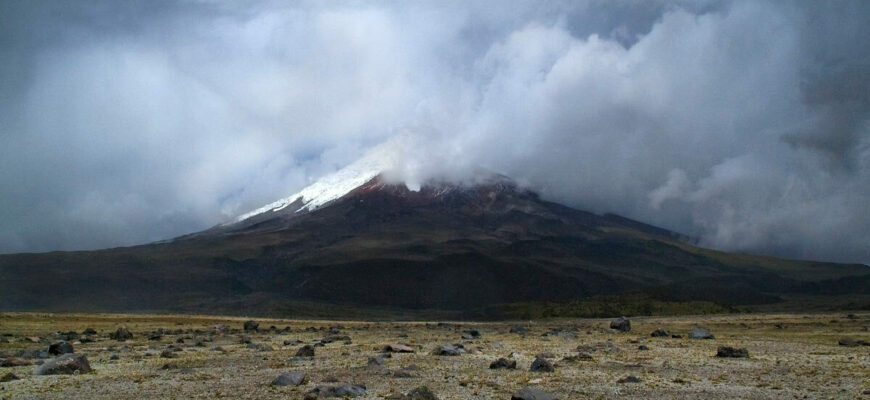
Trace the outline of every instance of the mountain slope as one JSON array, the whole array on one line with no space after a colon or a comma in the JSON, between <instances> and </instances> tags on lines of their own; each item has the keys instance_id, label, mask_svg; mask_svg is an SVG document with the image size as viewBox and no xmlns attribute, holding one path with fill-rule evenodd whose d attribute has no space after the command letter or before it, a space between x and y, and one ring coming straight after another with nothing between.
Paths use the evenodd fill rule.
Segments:
<instances>
[{"instance_id":1,"label":"mountain slope","mask_svg":"<svg viewBox=\"0 0 870 400\"><path fill-rule=\"evenodd\" d=\"M472 310L499 304L544 301L562 302L602 295L643 293L650 298L669 301L701 300L727 305L770 303L794 294L849 295L870 292L870 270L865 266L807 262L714 252L684 243L680 235L615 215L597 215L545 201L502 176L484 173L467 185L430 181L413 191L403 184L392 184L372 165L359 163L295 195L208 230L162 243L98 251L0 255L0 309L13 310L100 311L168 311L255 314L296 314L313 303L403 309Z\"/></svg>"}]
</instances>

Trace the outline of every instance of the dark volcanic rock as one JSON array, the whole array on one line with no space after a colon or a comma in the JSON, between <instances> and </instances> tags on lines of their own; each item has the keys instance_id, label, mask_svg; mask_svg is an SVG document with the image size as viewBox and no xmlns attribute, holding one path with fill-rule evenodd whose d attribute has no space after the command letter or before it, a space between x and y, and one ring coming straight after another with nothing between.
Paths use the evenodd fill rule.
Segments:
<instances>
[{"instance_id":1,"label":"dark volcanic rock","mask_svg":"<svg viewBox=\"0 0 870 400\"><path fill-rule=\"evenodd\" d=\"M81 332L84 335L94 335L98 333L92 328L87 328Z\"/></svg>"},{"instance_id":2,"label":"dark volcanic rock","mask_svg":"<svg viewBox=\"0 0 870 400\"><path fill-rule=\"evenodd\" d=\"M655 330L649 335L652 337L666 337L670 336L670 333L666 330L660 328Z\"/></svg>"},{"instance_id":3,"label":"dark volcanic rock","mask_svg":"<svg viewBox=\"0 0 870 400\"><path fill-rule=\"evenodd\" d=\"M499 359L491 363L489 367L491 369L516 369L517 364L515 360L509 360L505 358L499 358Z\"/></svg>"},{"instance_id":4,"label":"dark volcanic rock","mask_svg":"<svg viewBox=\"0 0 870 400\"><path fill-rule=\"evenodd\" d=\"M81 354L65 354L48 361L35 369L35 375L54 375L63 374L86 373L91 371L91 368L85 355Z\"/></svg>"},{"instance_id":5,"label":"dark volcanic rock","mask_svg":"<svg viewBox=\"0 0 870 400\"><path fill-rule=\"evenodd\" d=\"M630 375L625 377L618 380L617 383L623 384L626 383L640 383L641 381L640 379L632 375Z\"/></svg>"},{"instance_id":6,"label":"dark volcanic rock","mask_svg":"<svg viewBox=\"0 0 870 400\"><path fill-rule=\"evenodd\" d=\"M275 378L271 383L271 385L280 386L297 386L302 384L307 381L307 376L304 372L294 371L285 373L284 373Z\"/></svg>"},{"instance_id":7,"label":"dark volcanic rock","mask_svg":"<svg viewBox=\"0 0 870 400\"><path fill-rule=\"evenodd\" d=\"M4 382L8 382L21 379L18 376L10 372L8 373L7 373L1 377L0 378L0 383Z\"/></svg>"},{"instance_id":8,"label":"dark volcanic rock","mask_svg":"<svg viewBox=\"0 0 870 400\"><path fill-rule=\"evenodd\" d=\"M19 358L13 357L7 358L0 358L0 367L8 367L25 366L33 364L30 361Z\"/></svg>"},{"instance_id":9,"label":"dark volcanic rock","mask_svg":"<svg viewBox=\"0 0 870 400\"><path fill-rule=\"evenodd\" d=\"M410 391L406 396L407 399L412 400L440 400L433 392L431 392L429 388L425 386L420 386Z\"/></svg>"},{"instance_id":10,"label":"dark volcanic rock","mask_svg":"<svg viewBox=\"0 0 870 400\"><path fill-rule=\"evenodd\" d=\"M844 337L839 340L838 343L841 346L850 347L865 346L870 345L867 341L863 340L856 339L849 337Z\"/></svg>"},{"instance_id":11,"label":"dark volcanic rock","mask_svg":"<svg viewBox=\"0 0 870 400\"><path fill-rule=\"evenodd\" d=\"M461 345L445 344L439 346L434 350L432 354L436 355L453 356L458 356L467 352Z\"/></svg>"},{"instance_id":12,"label":"dark volcanic rock","mask_svg":"<svg viewBox=\"0 0 870 400\"><path fill-rule=\"evenodd\" d=\"M469 330L463 331L462 338L467 340L480 338L481 336L480 332L476 329L473 329Z\"/></svg>"},{"instance_id":13,"label":"dark volcanic rock","mask_svg":"<svg viewBox=\"0 0 870 400\"><path fill-rule=\"evenodd\" d=\"M251 320L244 322L244 323L243 327L245 331L257 331L259 326L259 324L252 320Z\"/></svg>"},{"instance_id":14,"label":"dark volcanic rock","mask_svg":"<svg viewBox=\"0 0 870 400\"><path fill-rule=\"evenodd\" d=\"M616 319L612 320L610 324L610 328L623 332L630 332L631 328L630 320L623 316Z\"/></svg>"},{"instance_id":15,"label":"dark volcanic rock","mask_svg":"<svg viewBox=\"0 0 870 400\"><path fill-rule=\"evenodd\" d=\"M365 386L359 385L354 385L344 384L346 385L332 386L317 386L308 393L328 398L331 397L336 397L340 398L361 396L366 394L366 390Z\"/></svg>"},{"instance_id":16,"label":"dark volcanic rock","mask_svg":"<svg viewBox=\"0 0 870 400\"><path fill-rule=\"evenodd\" d=\"M749 356L748 350L744 348L736 348L728 346L718 346L716 357L729 358L748 358Z\"/></svg>"},{"instance_id":17,"label":"dark volcanic rock","mask_svg":"<svg viewBox=\"0 0 870 400\"><path fill-rule=\"evenodd\" d=\"M300 348L297 352L295 356L298 357L314 357L315 355L315 350L313 346L309 345L305 345Z\"/></svg>"},{"instance_id":18,"label":"dark volcanic rock","mask_svg":"<svg viewBox=\"0 0 870 400\"><path fill-rule=\"evenodd\" d=\"M57 342L49 345L48 353L52 355L58 355L65 354L74 353L74 350L72 344L65 342Z\"/></svg>"},{"instance_id":19,"label":"dark volcanic rock","mask_svg":"<svg viewBox=\"0 0 870 400\"><path fill-rule=\"evenodd\" d=\"M558 400L558 398L554 395L539 389L531 387L526 387L519 390L511 396L511 400Z\"/></svg>"},{"instance_id":20,"label":"dark volcanic rock","mask_svg":"<svg viewBox=\"0 0 870 400\"><path fill-rule=\"evenodd\" d=\"M119 341L125 341L133 338L132 334L127 328L121 327L114 332L109 335L110 338Z\"/></svg>"},{"instance_id":21,"label":"dark volcanic rock","mask_svg":"<svg viewBox=\"0 0 870 400\"><path fill-rule=\"evenodd\" d=\"M554 372L555 368L552 362L544 358L537 357L532 363L530 367L530 371L535 372Z\"/></svg>"},{"instance_id":22,"label":"dark volcanic rock","mask_svg":"<svg viewBox=\"0 0 870 400\"><path fill-rule=\"evenodd\" d=\"M297 339L288 339L283 341L283 345L286 346L297 345L302 343L303 342Z\"/></svg>"},{"instance_id":23,"label":"dark volcanic rock","mask_svg":"<svg viewBox=\"0 0 870 400\"><path fill-rule=\"evenodd\" d=\"M352 339L350 337L346 335L342 335L332 334L333 335L328 335L321 339L320 343L326 344L331 343L338 341L342 341L344 342L349 341Z\"/></svg>"},{"instance_id":24,"label":"dark volcanic rock","mask_svg":"<svg viewBox=\"0 0 870 400\"><path fill-rule=\"evenodd\" d=\"M715 339L714 335L708 330L704 328L698 327L694 327L689 333L689 339Z\"/></svg>"}]
</instances>

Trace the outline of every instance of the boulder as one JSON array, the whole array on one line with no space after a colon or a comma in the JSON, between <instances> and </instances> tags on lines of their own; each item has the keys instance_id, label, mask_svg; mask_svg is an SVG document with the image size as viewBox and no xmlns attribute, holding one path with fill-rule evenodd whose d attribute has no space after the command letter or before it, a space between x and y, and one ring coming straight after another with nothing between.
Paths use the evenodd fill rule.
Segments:
<instances>
[{"instance_id":1,"label":"boulder","mask_svg":"<svg viewBox=\"0 0 870 400\"><path fill-rule=\"evenodd\" d=\"M749 356L748 350L744 348L736 348L728 346L718 346L716 357L727 358L748 358Z\"/></svg>"},{"instance_id":2,"label":"boulder","mask_svg":"<svg viewBox=\"0 0 870 400\"><path fill-rule=\"evenodd\" d=\"M35 369L35 375L56 375L63 374L86 373L90 372L91 368L85 355L72 353L73 354L65 354L46 362Z\"/></svg>"},{"instance_id":3,"label":"boulder","mask_svg":"<svg viewBox=\"0 0 870 400\"><path fill-rule=\"evenodd\" d=\"M74 353L74 350L72 344L65 342L57 342L49 345L48 353L52 355L59 355L71 353Z\"/></svg>"},{"instance_id":4,"label":"boulder","mask_svg":"<svg viewBox=\"0 0 870 400\"><path fill-rule=\"evenodd\" d=\"M0 358L0 367L10 367L25 366L30 365L33 363L30 361L15 357L10 357L8 358Z\"/></svg>"},{"instance_id":5,"label":"boulder","mask_svg":"<svg viewBox=\"0 0 870 400\"><path fill-rule=\"evenodd\" d=\"M532 363L530 367L530 371L535 372L554 372L555 368L552 362L544 358L537 357Z\"/></svg>"},{"instance_id":6,"label":"boulder","mask_svg":"<svg viewBox=\"0 0 870 400\"><path fill-rule=\"evenodd\" d=\"M307 380L307 376L304 372L294 371L290 372L284 373L275 378L271 383L271 385L278 386L298 386L305 383Z\"/></svg>"},{"instance_id":7,"label":"boulder","mask_svg":"<svg viewBox=\"0 0 870 400\"><path fill-rule=\"evenodd\" d=\"M558 400L558 398L554 395L539 389L531 387L524 387L519 390L512 395L511 400Z\"/></svg>"},{"instance_id":8,"label":"boulder","mask_svg":"<svg viewBox=\"0 0 870 400\"><path fill-rule=\"evenodd\" d=\"M610 328L623 332L630 332L631 328L630 320L623 316L616 319L612 320L610 324Z\"/></svg>"},{"instance_id":9,"label":"boulder","mask_svg":"<svg viewBox=\"0 0 870 400\"><path fill-rule=\"evenodd\" d=\"M708 330L704 328L699 327L695 327L689 332L688 337L691 339L715 339L714 335Z\"/></svg>"},{"instance_id":10,"label":"boulder","mask_svg":"<svg viewBox=\"0 0 870 400\"><path fill-rule=\"evenodd\" d=\"M517 364L515 360L509 360L505 358L499 358L499 359L491 363L489 367L491 369L516 369Z\"/></svg>"}]
</instances>

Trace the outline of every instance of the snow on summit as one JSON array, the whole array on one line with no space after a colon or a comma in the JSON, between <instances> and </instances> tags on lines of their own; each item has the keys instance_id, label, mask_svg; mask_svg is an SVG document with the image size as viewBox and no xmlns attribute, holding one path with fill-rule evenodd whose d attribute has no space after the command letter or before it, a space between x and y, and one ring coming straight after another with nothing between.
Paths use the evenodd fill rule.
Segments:
<instances>
[{"instance_id":1,"label":"snow on summit","mask_svg":"<svg viewBox=\"0 0 870 400\"><path fill-rule=\"evenodd\" d=\"M236 217L231 223L239 222L263 213L282 210L300 199L303 204L296 212L304 210L311 211L327 203L340 198L385 171L392 169L396 163L394 154L395 146L391 143L385 143L373 149L360 159L333 173L324 177L297 193Z\"/></svg>"}]
</instances>

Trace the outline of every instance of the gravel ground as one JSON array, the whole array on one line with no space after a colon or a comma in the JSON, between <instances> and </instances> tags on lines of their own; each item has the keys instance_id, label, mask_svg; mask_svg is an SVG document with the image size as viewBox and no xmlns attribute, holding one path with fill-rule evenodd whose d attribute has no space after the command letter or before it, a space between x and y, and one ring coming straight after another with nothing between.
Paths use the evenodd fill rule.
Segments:
<instances>
[{"instance_id":1,"label":"gravel ground","mask_svg":"<svg viewBox=\"0 0 870 400\"><path fill-rule=\"evenodd\" d=\"M584 319L480 323L306 321L257 319L259 331L242 331L244 319L200 316L0 313L0 332L8 343L0 343L0 358L14 356L33 362L45 361L21 351L44 350L59 338L57 332L96 330L89 344L71 340L76 352L87 355L93 372L74 375L34 376L35 365L0 368L0 377L11 372L21 379L0 383L1 399L133 398L142 399L232 398L236 399L283 398L300 399L316 385L363 384L367 392L357 399L379 399L425 385L441 399L510 399L512 393L525 386L534 386L564 399L658 398L689 399L782 399L825 398L870 399L870 346L849 347L837 345L843 336L870 342L870 313L793 315L740 314L708 316L631 318L631 332L623 333L609 330L609 319ZM367 368L368 358L379 354L384 344L406 343L415 353L395 353L385 360L385 368ZM273 386L269 384L278 374L300 370L308 375L308 382L298 386ZM314 358L293 357L303 344L315 345L330 334L351 337L315 347ZM532 372L528 369L537 355L544 353L555 363L555 372ZM468 353L457 356L438 356L430 354L439 344L461 344ZM747 348L750 358L717 358L717 346ZM707 327L716 337L710 340L689 340L687 333L695 326ZM489 364L501 357L516 360L517 370L489 370ZM133 332L134 338L121 343L107 336L121 326ZM420 369L409 371L411 377L392 376L395 370L414 365ZM592 359L569 361L563 358L578 354L578 345ZM683 338L649 336L658 327ZM174 358L161 358L161 351L175 345ZM462 339L464 331L478 330L481 337ZM156 340L148 339L159 328L169 331ZM639 383L617 383L629 375L639 378ZM299 340L301 344L284 345L285 340ZM512 328L526 330L525 334L509 332ZM268 345L272 350L251 347Z\"/></svg>"}]
</instances>

